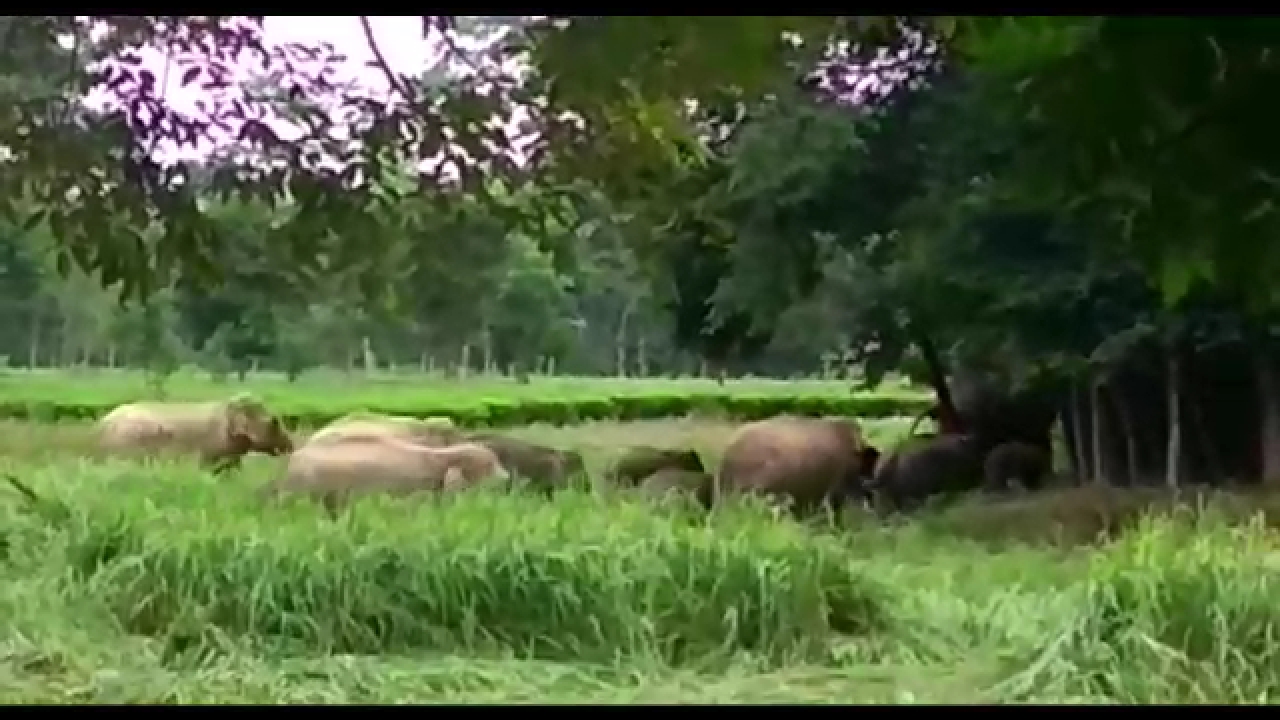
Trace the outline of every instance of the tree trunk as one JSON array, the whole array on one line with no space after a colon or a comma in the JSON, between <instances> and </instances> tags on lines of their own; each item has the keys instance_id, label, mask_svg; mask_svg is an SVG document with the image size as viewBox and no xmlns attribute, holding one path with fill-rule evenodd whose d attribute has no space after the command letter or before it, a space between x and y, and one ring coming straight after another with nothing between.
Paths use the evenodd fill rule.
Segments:
<instances>
[{"instance_id":1,"label":"tree trunk","mask_svg":"<svg viewBox=\"0 0 1280 720\"><path fill-rule=\"evenodd\" d=\"M61 325L58 334L58 363L60 367L65 367L74 364L74 357L76 353L72 330L73 324L70 314L60 309L63 315Z\"/></svg>"},{"instance_id":2,"label":"tree trunk","mask_svg":"<svg viewBox=\"0 0 1280 720\"><path fill-rule=\"evenodd\" d=\"M1136 433L1136 428L1128 400L1124 392L1117 392L1113 395L1125 448L1126 471L1128 476L1128 485L1138 485L1142 476L1139 465L1139 451Z\"/></svg>"},{"instance_id":3,"label":"tree trunk","mask_svg":"<svg viewBox=\"0 0 1280 720\"><path fill-rule=\"evenodd\" d=\"M1091 480L1093 475L1090 469L1088 446L1084 424L1087 401L1087 394L1078 381L1072 383L1070 392L1069 411L1074 441L1071 454L1075 467L1077 484L1082 484Z\"/></svg>"},{"instance_id":4,"label":"tree trunk","mask_svg":"<svg viewBox=\"0 0 1280 720\"><path fill-rule=\"evenodd\" d=\"M912 340L920 350L925 363L930 383L935 392L938 408L938 434L957 434L965 432L954 402L946 377L945 368L936 348L928 334L917 329L913 323L911 327Z\"/></svg>"},{"instance_id":5,"label":"tree trunk","mask_svg":"<svg viewBox=\"0 0 1280 720\"><path fill-rule=\"evenodd\" d=\"M616 367L615 375L620 378L627 377L627 339L629 327L629 322L639 298L634 296L628 301L620 315L615 336Z\"/></svg>"},{"instance_id":6,"label":"tree trunk","mask_svg":"<svg viewBox=\"0 0 1280 720\"><path fill-rule=\"evenodd\" d=\"M1178 488L1182 483L1181 462L1183 457L1182 448L1182 432L1180 392L1181 364L1179 354L1176 349L1169 349L1167 356L1167 371L1168 435L1166 461L1166 485L1170 488Z\"/></svg>"},{"instance_id":7,"label":"tree trunk","mask_svg":"<svg viewBox=\"0 0 1280 720\"><path fill-rule=\"evenodd\" d=\"M1104 461L1103 438L1103 380L1097 378L1091 383L1090 396L1091 427L1092 477L1094 482L1106 484L1108 480Z\"/></svg>"},{"instance_id":8,"label":"tree trunk","mask_svg":"<svg viewBox=\"0 0 1280 720\"><path fill-rule=\"evenodd\" d=\"M1254 354L1261 422L1260 439L1261 470L1263 483L1270 485L1280 485L1280 376L1266 346L1255 346Z\"/></svg>"},{"instance_id":9,"label":"tree trunk","mask_svg":"<svg viewBox=\"0 0 1280 720\"><path fill-rule=\"evenodd\" d=\"M1204 456L1205 470L1207 476L1205 480L1212 486L1217 487L1223 484L1225 479L1224 465L1212 432L1210 427L1206 420L1202 405L1194 394L1184 399L1190 410L1190 417L1198 443L1200 449Z\"/></svg>"},{"instance_id":10,"label":"tree trunk","mask_svg":"<svg viewBox=\"0 0 1280 720\"><path fill-rule=\"evenodd\" d=\"M39 359L41 340L41 320L39 312L34 314L31 331L29 346L28 368L37 368Z\"/></svg>"}]
</instances>

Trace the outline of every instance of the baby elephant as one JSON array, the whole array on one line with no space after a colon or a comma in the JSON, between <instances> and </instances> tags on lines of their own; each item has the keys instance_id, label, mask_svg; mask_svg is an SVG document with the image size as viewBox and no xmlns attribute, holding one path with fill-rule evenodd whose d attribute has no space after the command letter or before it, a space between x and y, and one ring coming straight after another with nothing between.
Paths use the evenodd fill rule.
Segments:
<instances>
[{"instance_id":1,"label":"baby elephant","mask_svg":"<svg viewBox=\"0 0 1280 720\"><path fill-rule=\"evenodd\" d=\"M581 455L575 451L555 449L497 433L477 432L465 436L469 442L480 444L495 453L504 467L516 476L528 482L531 488L549 493L556 489L568 486L572 478L586 476L585 464Z\"/></svg>"},{"instance_id":2,"label":"baby elephant","mask_svg":"<svg viewBox=\"0 0 1280 720\"><path fill-rule=\"evenodd\" d=\"M877 467L871 486L875 504L883 510L907 511L914 509L933 496L968 492L977 489L981 483L983 469L981 449L975 436L960 434L949 434L926 438L913 438L883 458Z\"/></svg>"},{"instance_id":3,"label":"baby elephant","mask_svg":"<svg viewBox=\"0 0 1280 720\"><path fill-rule=\"evenodd\" d=\"M660 470L643 479L639 484L640 491L646 495L656 498L662 498L675 494L685 493L690 494L705 508L710 509L713 501L714 477L705 471L695 471L673 467L668 467Z\"/></svg>"},{"instance_id":4,"label":"baby elephant","mask_svg":"<svg viewBox=\"0 0 1280 720\"><path fill-rule=\"evenodd\" d=\"M705 468L698 453L691 449L672 449L647 446L635 446L628 449L614 464L609 475L614 482L626 486L635 486L656 473L667 469L678 470L694 473L705 473Z\"/></svg>"},{"instance_id":5,"label":"baby elephant","mask_svg":"<svg viewBox=\"0 0 1280 720\"><path fill-rule=\"evenodd\" d=\"M393 437L364 437L338 442L304 445L291 455L285 474L262 490L266 500L284 493L304 493L322 501L331 514L335 515L352 495L380 492L401 496L426 491L453 491L468 488L489 478L505 483L510 477L494 453L482 445L467 443L444 448L431 448Z\"/></svg>"},{"instance_id":6,"label":"baby elephant","mask_svg":"<svg viewBox=\"0 0 1280 720\"><path fill-rule=\"evenodd\" d=\"M989 451L984 464L984 489L990 492L1004 492L1010 490L1015 481L1027 490L1035 490L1040 488L1050 468L1049 456L1042 449L1034 445L1015 441L1002 444Z\"/></svg>"}]
</instances>

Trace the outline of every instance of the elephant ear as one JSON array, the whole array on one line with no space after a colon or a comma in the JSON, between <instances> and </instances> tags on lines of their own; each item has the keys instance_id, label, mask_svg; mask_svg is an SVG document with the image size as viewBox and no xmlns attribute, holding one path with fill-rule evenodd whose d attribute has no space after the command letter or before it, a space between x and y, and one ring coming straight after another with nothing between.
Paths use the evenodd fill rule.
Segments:
<instances>
[{"instance_id":1,"label":"elephant ear","mask_svg":"<svg viewBox=\"0 0 1280 720\"><path fill-rule=\"evenodd\" d=\"M250 442L250 416L241 406L228 402L224 407L223 412L225 420L226 436L238 445Z\"/></svg>"},{"instance_id":2,"label":"elephant ear","mask_svg":"<svg viewBox=\"0 0 1280 720\"><path fill-rule=\"evenodd\" d=\"M226 402L228 408L239 411L245 414L256 415L261 415L266 413L265 405L254 394L247 392L242 392L234 395Z\"/></svg>"},{"instance_id":3,"label":"elephant ear","mask_svg":"<svg viewBox=\"0 0 1280 720\"><path fill-rule=\"evenodd\" d=\"M251 440L247 433L231 430L229 433L230 445L229 449L233 455L240 455L247 454L251 449Z\"/></svg>"},{"instance_id":4,"label":"elephant ear","mask_svg":"<svg viewBox=\"0 0 1280 720\"><path fill-rule=\"evenodd\" d=\"M225 402L224 409L227 425L228 436L236 440L252 443L255 428L262 426L269 415L263 403L255 396L247 392L242 392L233 396Z\"/></svg>"}]
</instances>

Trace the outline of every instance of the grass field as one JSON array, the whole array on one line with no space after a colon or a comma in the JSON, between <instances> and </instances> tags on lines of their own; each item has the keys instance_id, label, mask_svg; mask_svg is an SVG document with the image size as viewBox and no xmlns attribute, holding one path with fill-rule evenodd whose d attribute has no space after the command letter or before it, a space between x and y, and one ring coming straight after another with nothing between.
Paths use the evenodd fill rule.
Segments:
<instances>
[{"instance_id":1,"label":"grass field","mask_svg":"<svg viewBox=\"0 0 1280 720\"><path fill-rule=\"evenodd\" d=\"M404 702L694 703L1267 702L1280 690L1280 560L1271 531L1246 517L1273 504L1267 496L1215 499L1199 510L1143 520L1139 508L1167 504L1165 497L1081 489L995 504L966 503L891 527L851 512L839 527L786 520L746 500L706 516L679 505L658 506L620 492L574 491L549 499L485 492L415 503L369 500L336 524L305 503L260 508L251 492L279 468L278 460L252 457L239 474L218 481L187 465L89 461L87 427L0 423L0 471L22 477L50 501L35 508L0 486L0 702ZM693 443L712 462L733 427L721 421L679 420L514 429L511 433L583 451L592 470L603 468L617 447L633 443ZM906 419L867 422L874 441L884 445L905 430Z\"/></svg>"}]
</instances>

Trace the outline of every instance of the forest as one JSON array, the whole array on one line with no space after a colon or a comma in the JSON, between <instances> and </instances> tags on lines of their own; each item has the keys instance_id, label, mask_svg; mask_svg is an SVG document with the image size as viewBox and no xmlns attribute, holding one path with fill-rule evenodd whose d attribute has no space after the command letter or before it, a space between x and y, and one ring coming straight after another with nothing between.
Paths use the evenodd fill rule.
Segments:
<instances>
[{"instance_id":1,"label":"forest","mask_svg":"<svg viewBox=\"0 0 1280 720\"><path fill-rule=\"evenodd\" d=\"M359 17L377 87L334 79L343 58L331 43L268 43L258 16L0 16L0 353L16 388L29 369L103 371L144 371L153 390L195 371L229 387L268 371L292 387L354 371L428 374L465 396L464 375L507 375L533 398L546 378L707 378L707 383L839 381L853 392L875 391L891 375L928 390L936 429L1058 447L1067 495L928 516L911 527L858 526L841 540L731 508L702 523L572 493L552 503L485 495L383 523L363 514L337 532L318 533L312 514L256 525L256 510L198 473L39 464L84 440L84 427L0 423L0 453L24 457L43 491L76 482L86 506L57 534L16 523L31 544L54 535L73 581L35 571L0 600L19 619L0 650L0 698L75 695L44 675L84 679L83 699L539 699L803 701L961 701L1265 702L1275 691L1269 534L1152 524L1087 556L1017 546L1019 531L1088 515L1085 545L1121 526L1119 506L1156 488L1270 486L1280 475L1280 146L1267 97L1280 75L1280 21L1259 16L420 16L432 59L420 73L392 68L367 17ZM73 583L113 620L93 631L149 638L137 684L101 680L99 669L133 661L48 647L35 607L66 601L60 583ZM727 419L513 429L582 449L594 473L606 451L644 436L720 450L734 429ZM394 688L400 653L430 647L466 657L467 689L422 678ZM570 665L563 693L545 664L483 670L495 653ZM889 448L910 419L866 417L869 438ZM336 680L306 664L329 652L358 668ZM1072 505L1087 494L1102 511ZM887 680L866 668L903 670Z\"/></svg>"}]
</instances>

